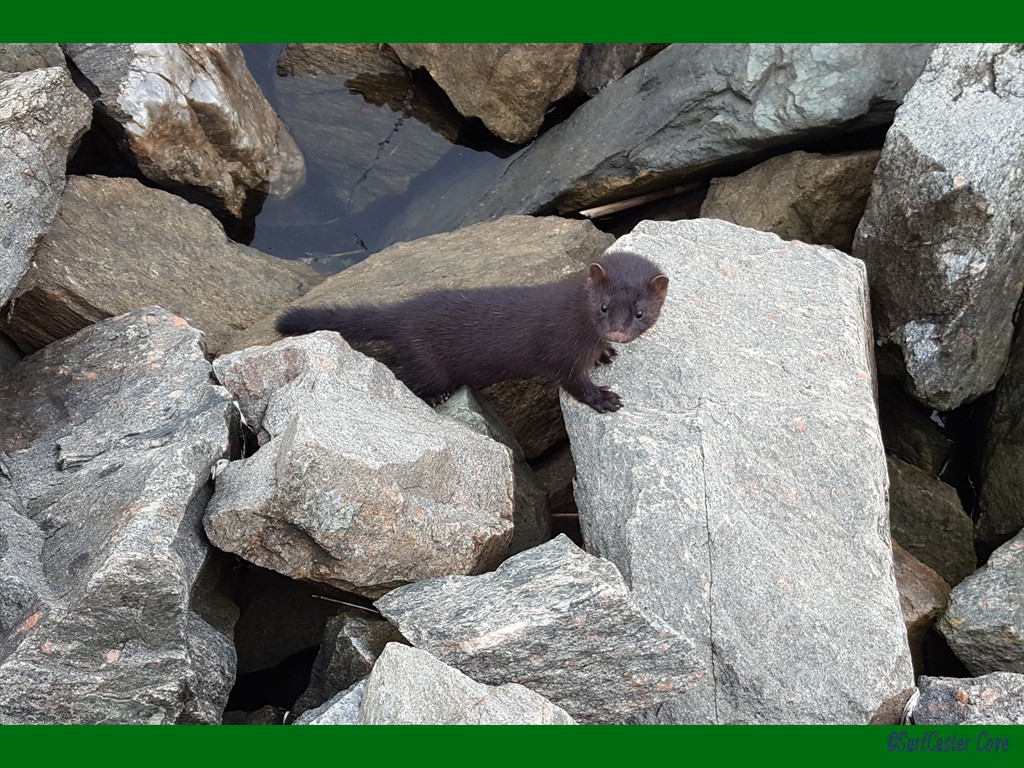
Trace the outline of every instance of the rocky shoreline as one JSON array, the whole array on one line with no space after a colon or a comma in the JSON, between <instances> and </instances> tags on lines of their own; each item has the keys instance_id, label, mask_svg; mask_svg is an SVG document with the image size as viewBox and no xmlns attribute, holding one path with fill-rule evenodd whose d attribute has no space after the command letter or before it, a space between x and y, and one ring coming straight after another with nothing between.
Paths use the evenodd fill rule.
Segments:
<instances>
[{"instance_id":1,"label":"rocky shoreline","mask_svg":"<svg viewBox=\"0 0 1024 768\"><path fill-rule=\"evenodd\" d=\"M395 117L327 116L292 133L254 82L238 45L0 45L0 723L534 723L829 723L1024 724L1024 335L1017 326L1024 276L1024 45L292 45L276 65L288 104L313 116L312 95L342 85ZM615 243L656 261L670 278L670 293L653 335L625 346L594 378L623 395L621 411L600 415L541 380L506 382L429 407L394 378L386 346L352 347L331 331L279 340L272 323L284 306L397 301L429 288L543 283L578 273ZM522 150L497 179L465 181L461 213L439 212L433 234L394 244L329 277L245 245L265 200L300 192L312 163L336 170L331 204L356 209L387 189L405 189L467 131L481 126ZM379 149L369 176L317 146L332 130L386 139L414 158L402 171ZM450 102L440 105L408 89L412 78L430 77Z\"/></svg>"}]
</instances>

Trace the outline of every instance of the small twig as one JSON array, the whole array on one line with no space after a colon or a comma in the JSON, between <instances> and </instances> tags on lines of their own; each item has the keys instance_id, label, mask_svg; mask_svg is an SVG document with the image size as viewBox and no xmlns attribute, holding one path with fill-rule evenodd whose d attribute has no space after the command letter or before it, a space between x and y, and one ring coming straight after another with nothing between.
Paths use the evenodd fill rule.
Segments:
<instances>
[{"instance_id":1,"label":"small twig","mask_svg":"<svg viewBox=\"0 0 1024 768\"><path fill-rule=\"evenodd\" d=\"M619 212L651 201L692 191L700 185L696 182L660 190L635 197L600 206L579 211L578 215L591 219Z\"/></svg>"},{"instance_id":2,"label":"small twig","mask_svg":"<svg viewBox=\"0 0 1024 768\"><path fill-rule=\"evenodd\" d=\"M331 602L366 611L375 613L379 615L381 613L376 609L371 607L367 607L322 595L313 594L312 597L326 601Z\"/></svg>"}]
</instances>

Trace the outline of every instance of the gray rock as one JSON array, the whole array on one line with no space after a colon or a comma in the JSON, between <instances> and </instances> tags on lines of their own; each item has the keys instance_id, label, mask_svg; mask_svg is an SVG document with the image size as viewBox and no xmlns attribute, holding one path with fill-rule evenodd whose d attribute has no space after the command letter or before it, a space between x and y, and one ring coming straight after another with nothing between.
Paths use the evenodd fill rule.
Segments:
<instances>
[{"instance_id":1,"label":"gray rock","mask_svg":"<svg viewBox=\"0 0 1024 768\"><path fill-rule=\"evenodd\" d=\"M925 64L931 45L818 44L673 44L605 89L536 141L525 154L515 161L494 188L463 220L470 223L510 213L571 212L713 174L716 169L766 156L771 150L804 139L818 139L858 128L885 124Z\"/></svg>"},{"instance_id":2,"label":"gray rock","mask_svg":"<svg viewBox=\"0 0 1024 768\"><path fill-rule=\"evenodd\" d=\"M352 725L357 724L360 705L368 684L368 679L364 678L347 689L341 692L319 707L306 711L294 721L293 725Z\"/></svg>"},{"instance_id":3,"label":"gray rock","mask_svg":"<svg viewBox=\"0 0 1024 768\"><path fill-rule=\"evenodd\" d=\"M1012 335L1012 316L1024 286L1024 230L1018 225L1024 210L1024 113L1024 45L938 45L926 69L908 95L886 137L872 192L855 240L854 253L868 264L877 339L887 348L879 364L902 376L912 395L938 410L950 410L993 389L1006 364Z\"/></svg>"},{"instance_id":4,"label":"gray rock","mask_svg":"<svg viewBox=\"0 0 1024 768\"><path fill-rule=\"evenodd\" d=\"M925 668L925 638L946 608L950 592L950 586L939 574L912 556L897 543L893 541L893 555L895 579L899 591L900 605L906 628L915 675L921 674Z\"/></svg>"},{"instance_id":5,"label":"gray rock","mask_svg":"<svg viewBox=\"0 0 1024 768\"><path fill-rule=\"evenodd\" d=\"M325 331L223 356L214 364L218 379L237 396L246 423L264 435L262 447L248 459L232 462L217 476L216 491L204 521L210 542L255 564L297 578L323 583L373 598L400 584L455 573L475 573L491 568L501 560L512 534L512 469L508 449L438 415L401 385L383 365L354 351L335 333Z\"/></svg>"},{"instance_id":6,"label":"gray rock","mask_svg":"<svg viewBox=\"0 0 1024 768\"><path fill-rule=\"evenodd\" d=\"M985 566L967 578L952 590L949 606L938 624L938 628L955 654L975 677L998 671L1024 673L1024 531L993 552Z\"/></svg>"},{"instance_id":7,"label":"gray rock","mask_svg":"<svg viewBox=\"0 0 1024 768\"><path fill-rule=\"evenodd\" d=\"M646 48L645 44L584 44L578 61L576 89L591 97L612 82L616 80L639 63L645 54Z\"/></svg>"},{"instance_id":8,"label":"gray rock","mask_svg":"<svg viewBox=\"0 0 1024 768\"><path fill-rule=\"evenodd\" d=\"M438 111L412 83L408 73L387 48L371 44L290 44L280 57L277 72L286 76L274 79L274 92L288 118L290 130L306 152L307 164L331 191L336 202L322 213L336 219L340 202L343 211L356 214L381 197L404 194L413 179L435 166L451 149L460 129L451 118Z\"/></svg>"},{"instance_id":9,"label":"gray rock","mask_svg":"<svg viewBox=\"0 0 1024 768\"><path fill-rule=\"evenodd\" d=\"M0 210L3 216L3 233L0 239L0 306L5 303L28 268L37 241L54 219L65 182L65 170L69 155L90 124L91 112L88 99L75 87L66 68L51 67L32 71L0 81Z\"/></svg>"},{"instance_id":10,"label":"gray rock","mask_svg":"<svg viewBox=\"0 0 1024 768\"><path fill-rule=\"evenodd\" d=\"M1024 332L1019 332L1016 336L1008 364L998 386L993 409L987 427L982 454L980 504L980 515L975 528L975 537L987 547L997 547L1024 529Z\"/></svg>"},{"instance_id":11,"label":"gray rock","mask_svg":"<svg viewBox=\"0 0 1024 768\"><path fill-rule=\"evenodd\" d=\"M425 68L463 116L479 117L492 133L512 143L523 143L537 135L549 106L573 90L577 79L577 66L583 46L577 44L391 44L392 49L409 69Z\"/></svg>"},{"instance_id":12,"label":"gray rock","mask_svg":"<svg viewBox=\"0 0 1024 768\"><path fill-rule=\"evenodd\" d=\"M211 367L205 358L201 333L160 308L149 308L97 324L26 359L0 381L0 452L6 453L11 483L27 517L42 533L41 564L46 583L37 586L40 607L4 638L0 667L0 723L219 723L234 677L235 655L230 639L232 615L214 593L216 562L200 532L200 518L208 499L211 467L227 453L235 411L227 392L211 383Z\"/></svg>"},{"instance_id":13,"label":"gray rock","mask_svg":"<svg viewBox=\"0 0 1024 768\"><path fill-rule=\"evenodd\" d=\"M921 693L912 721L918 725L1024 725L1024 675L1004 672L997 672L972 679L921 676L918 681ZM981 731L977 740L968 744L966 751L1007 751L1004 740Z\"/></svg>"},{"instance_id":14,"label":"gray rock","mask_svg":"<svg viewBox=\"0 0 1024 768\"><path fill-rule=\"evenodd\" d=\"M329 278L293 304L299 306L330 304L392 303L432 288L467 288L494 285L531 285L563 278L576 273L599 256L614 239L587 221L570 221L556 217L514 216L392 246ZM530 459L565 438L556 388L537 379L505 383L488 388L483 392ZM235 350L270 342L279 337L273 327L277 312L257 322L231 340L227 348ZM358 348L388 362L389 357L378 347Z\"/></svg>"},{"instance_id":15,"label":"gray rock","mask_svg":"<svg viewBox=\"0 0 1024 768\"><path fill-rule=\"evenodd\" d=\"M631 249L658 262L673 282L653 336L622 347L614 364L600 368L595 379L620 393L625 405L612 418L596 419L563 397L562 403L577 468L575 492L587 549L618 564L639 605L697 643L697 658L708 673L698 688L664 705L658 722L786 723L897 721L914 680L893 572L886 503L887 475L874 402L866 278L863 263L832 249L796 243L713 219L670 223L644 222L612 247Z\"/></svg>"},{"instance_id":16,"label":"gray rock","mask_svg":"<svg viewBox=\"0 0 1024 768\"><path fill-rule=\"evenodd\" d=\"M328 701L340 691L344 692L370 674L374 664L389 642L405 642L398 630L388 622L371 616L342 615L329 620L323 634L323 641L311 672L309 685L294 704L293 711L302 712L318 707Z\"/></svg>"},{"instance_id":17,"label":"gray rock","mask_svg":"<svg viewBox=\"0 0 1024 768\"><path fill-rule=\"evenodd\" d=\"M443 663L427 652L391 642L385 649L369 677L359 708L358 720L359 724L510 725L564 725L575 724L574 720L562 709L531 690L515 683L494 686L482 684Z\"/></svg>"},{"instance_id":18,"label":"gray rock","mask_svg":"<svg viewBox=\"0 0 1024 768\"><path fill-rule=\"evenodd\" d=\"M207 210L163 191L146 187L131 178L70 177L61 200L59 214L35 252L34 265L18 286L7 311L0 315L0 328L28 353L101 319L153 304L167 308L206 333L207 344L211 352L221 351L227 338L271 310L303 294L323 279L307 265L277 259L229 240L221 226Z\"/></svg>"},{"instance_id":19,"label":"gray rock","mask_svg":"<svg viewBox=\"0 0 1024 768\"><path fill-rule=\"evenodd\" d=\"M933 569L953 587L977 569L977 558L973 546L973 529L970 517L965 513L954 488L909 464L892 457L886 457L890 482L889 515L892 538L916 558Z\"/></svg>"},{"instance_id":20,"label":"gray rock","mask_svg":"<svg viewBox=\"0 0 1024 768\"><path fill-rule=\"evenodd\" d=\"M65 59L59 45L51 43L0 43L0 72L23 72L50 67L57 67L66 68Z\"/></svg>"},{"instance_id":21,"label":"gray rock","mask_svg":"<svg viewBox=\"0 0 1024 768\"><path fill-rule=\"evenodd\" d=\"M515 681L547 698L582 723L622 723L637 718L645 711L691 689L709 671L694 661L691 643L652 614L639 609L613 564L585 553L561 535L551 541L507 560L493 572L475 577L452 577L425 581L395 590L374 603L411 643L475 679L493 685Z\"/></svg>"},{"instance_id":22,"label":"gray rock","mask_svg":"<svg viewBox=\"0 0 1024 768\"><path fill-rule=\"evenodd\" d=\"M61 47L95 89L94 104L108 126L125 145L142 174L157 185L210 208L219 215L242 219L256 212L268 194L286 196L302 185L306 174L302 155L248 71L241 48L236 44L68 44Z\"/></svg>"},{"instance_id":23,"label":"gray rock","mask_svg":"<svg viewBox=\"0 0 1024 768\"><path fill-rule=\"evenodd\" d=\"M774 157L737 176L713 179L701 209L701 217L722 219L743 226L774 233L785 239L832 246L849 254L857 225L863 213L871 187L872 174L880 154L877 149L826 156L798 151Z\"/></svg>"},{"instance_id":24,"label":"gray rock","mask_svg":"<svg viewBox=\"0 0 1024 768\"><path fill-rule=\"evenodd\" d=\"M513 460L514 511L514 533L510 541L507 554L511 556L551 539L551 521L547 504L547 494L526 461L522 450L509 429L503 424L491 405L478 397L466 387L462 387L436 409L438 413L458 421L478 433L487 436L510 449Z\"/></svg>"}]
</instances>

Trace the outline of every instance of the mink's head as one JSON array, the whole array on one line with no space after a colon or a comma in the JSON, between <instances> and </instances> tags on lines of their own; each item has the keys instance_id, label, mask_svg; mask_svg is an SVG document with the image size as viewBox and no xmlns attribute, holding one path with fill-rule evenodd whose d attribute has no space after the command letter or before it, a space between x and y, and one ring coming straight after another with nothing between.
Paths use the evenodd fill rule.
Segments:
<instances>
[{"instance_id":1,"label":"mink's head","mask_svg":"<svg viewBox=\"0 0 1024 768\"><path fill-rule=\"evenodd\" d=\"M657 320L667 294L669 280L658 266L649 260L631 252L619 251L605 254L599 262L590 265L587 288L591 311L596 327L606 341L625 344L649 332Z\"/></svg>"}]
</instances>

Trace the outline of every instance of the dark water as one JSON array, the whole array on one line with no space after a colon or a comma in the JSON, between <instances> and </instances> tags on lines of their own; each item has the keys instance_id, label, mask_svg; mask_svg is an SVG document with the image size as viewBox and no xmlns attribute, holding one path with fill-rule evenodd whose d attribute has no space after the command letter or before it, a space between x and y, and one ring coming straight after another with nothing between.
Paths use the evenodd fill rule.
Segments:
<instances>
[{"instance_id":1,"label":"dark water","mask_svg":"<svg viewBox=\"0 0 1024 768\"><path fill-rule=\"evenodd\" d=\"M252 247L279 257L303 260L325 274L334 273L394 243L454 229L466 210L498 179L519 149L489 137L479 121L462 119L442 91L424 76L412 78L412 91L394 96L376 75L356 72L315 76L278 76L276 66L284 44L247 44L242 46L251 72L304 154L307 174L305 186L286 199L269 197L257 219Z\"/></svg>"}]
</instances>

